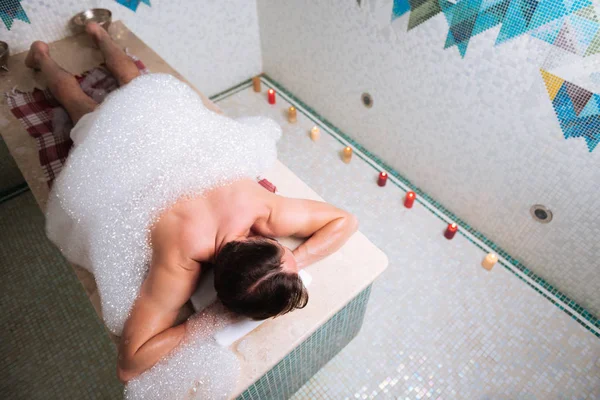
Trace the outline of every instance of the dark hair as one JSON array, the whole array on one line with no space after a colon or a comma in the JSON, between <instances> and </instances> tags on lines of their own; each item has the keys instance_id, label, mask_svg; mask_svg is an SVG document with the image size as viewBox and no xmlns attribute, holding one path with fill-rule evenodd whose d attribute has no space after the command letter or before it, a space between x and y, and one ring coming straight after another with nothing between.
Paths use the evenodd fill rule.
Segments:
<instances>
[{"instance_id":1,"label":"dark hair","mask_svg":"<svg viewBox=\"0 0 600 400\"><path fill-rule=\"evenodd\" d=\"M283 271L281 265L282 248L269 239L263 238L253 239L246 241L233 241L226 244L216 257L214 265L215 278L214 282L219 300L230 310L256 320L260 320L285 314L297 308L304 308L308 301L308 293L298 274Z\"/></svg>"}]
</instances>

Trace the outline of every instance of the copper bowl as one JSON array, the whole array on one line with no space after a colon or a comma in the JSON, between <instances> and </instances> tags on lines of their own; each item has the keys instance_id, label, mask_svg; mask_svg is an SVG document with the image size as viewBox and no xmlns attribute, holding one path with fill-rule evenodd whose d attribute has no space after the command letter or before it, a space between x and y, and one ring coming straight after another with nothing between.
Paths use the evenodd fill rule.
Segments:
<instances>
[{"instance_id":1,"label":"copper bowl","mask_svg":"<svg viewBox=\"0 0 600 400\"><path fill-rule=\"evenodd\" d=\"M96 8L94 9L89 9L79 13L71 19L71 26L72 30L76 33L80 33L84 31L87 23L92 21L96 22L106 30L107 30L112 20L112 15L111 11L107 9Z\"/></svg>"}]
</instances>

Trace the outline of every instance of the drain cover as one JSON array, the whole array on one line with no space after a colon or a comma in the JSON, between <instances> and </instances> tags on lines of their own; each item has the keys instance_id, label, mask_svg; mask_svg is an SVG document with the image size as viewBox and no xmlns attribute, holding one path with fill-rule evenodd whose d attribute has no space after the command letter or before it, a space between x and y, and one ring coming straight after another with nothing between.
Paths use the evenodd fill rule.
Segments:
<instances>
[{"instance_id":1,"label":"drain cover","mask_svg":"<svg viewBox=\"0 0 600 400\"><path fill-rule=\"evenodd\" d=\"M362 101L366 108L371 108L373 104L373 100L370 94L368 93L363 93L361 96Z\"/></svg>"},{"instance_id":2,"label":"drain cover","mask_svg":"<svg viewBox=\"0 0 600 400\"><path fill-rule=\"evenodd\" d=\"M535 220L541 223L548 223L552 220L553 216L552 212L544 206L542 205L536 204L531 207L530 212L534 220Z\"/></svg>"}]
</instances>

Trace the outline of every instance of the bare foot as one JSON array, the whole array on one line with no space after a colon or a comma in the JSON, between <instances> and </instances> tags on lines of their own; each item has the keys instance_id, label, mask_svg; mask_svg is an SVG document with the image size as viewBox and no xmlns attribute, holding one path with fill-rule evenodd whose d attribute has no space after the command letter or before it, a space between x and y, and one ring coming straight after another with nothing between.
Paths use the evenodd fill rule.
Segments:
<instances>
[{"instance_id":1,"label":"bare foot","mask_svg":"<svg viewBox=\"0 0 600 400\"><path fill-rule=\"evenodd\" d=\"M97 45L99 45L99 42L107 37L110 38L108 32L97 23L95 22L89 22L88 24L87 22L85 29L88 34L92 37L96 44Z\"/></svg>"},{"instance_id":2,"label":"bare foot","mask_svg":"<svg viewBox=\"0 0 600 400\"><path fill-rule=\"evenodd\" d=\"M38 70L40 67L40 63L44 58L49 57L49 46L44 42L40 41L36 41L31 44L30 50L25 60L25 65L30 68Z\"/></svg>"}]
</instances>

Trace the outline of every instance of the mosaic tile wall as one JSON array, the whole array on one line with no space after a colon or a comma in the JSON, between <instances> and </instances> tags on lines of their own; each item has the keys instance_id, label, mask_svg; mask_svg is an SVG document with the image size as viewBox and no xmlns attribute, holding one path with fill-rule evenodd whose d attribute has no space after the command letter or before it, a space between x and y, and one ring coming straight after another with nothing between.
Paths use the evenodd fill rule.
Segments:
<instances>
[{"instance_id":1,"label":"mosaic tile wall","mask_svg":"<svg viewBox=\"0 0 600 400\"><path fill-rule=\"evenodd\" d=\"M600 197L600 151L594 151L600 127L595 93L600 93L600 57L594 53L596 4L577 0L566 7L562 2L538 2L549 10L536 19L523 3L484 1L477 5L468 0L443 3L409 1L407 6L391 0L334 1L322 2L257 0L264 71L315 110L478 231L489 238L530 269L596 315L600 314L600 241L600 215L597 211ZM582 41L569 51L566 39L550 41L553 25L569 26L565 37L580 38L571 19L584 15L591 21ZM529 211L533 204L543 204L555 214L549 225L533 221ZM360 100L365 91L373 96L373 107L367 110ZM459 19L469 14L469 27L457 29ZM504 7L504 14L487 9L492 3ZM461 16L448 19L452 10ZM509 12L520 13L520 17L508 17ZM544 25L548 36L538 30ZM554 7L565 9L556 15Z\"/></svg>"},{"instance_id":2,"label":"mosaic tile wall","mask_svg":"<svg viewBox=\"0 0 600 400\"><path fill-rule=\"evenodd\" d=\"M357 335L362 326L365 313L371 289L370 285L348 303L345 307L338 312L262 377L239 396L237 400L288 399Z\"/></svg>"},{"instance_id":3,"label":"mosaic tile wall","mask_svg":"<svg viewBox=\"0 0 600 400\"><path fill-rule=\"evenodd\" d=\"M207 0L200 3L189 0L0 0L0 39L9 43L12 53L26 51L33 40L56 41L71 34L68 28L68 22L73 15L87 8L107 8L112 11L114 20L120 19L135 33L176 69L207 95L215 94L261 72L262 68L256 4L254 0Z\"/></svg>"}]
</instances>

